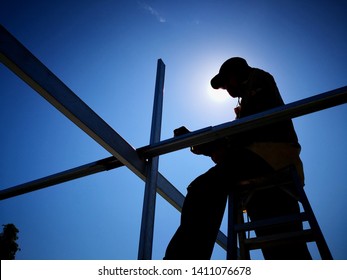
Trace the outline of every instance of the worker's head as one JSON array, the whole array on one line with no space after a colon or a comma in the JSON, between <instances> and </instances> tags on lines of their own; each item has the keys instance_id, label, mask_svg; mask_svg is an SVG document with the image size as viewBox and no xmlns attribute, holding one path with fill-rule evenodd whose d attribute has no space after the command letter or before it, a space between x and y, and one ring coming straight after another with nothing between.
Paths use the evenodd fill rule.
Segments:
<instances>
[{"instance_id":1,"label":"worker's head","mask_svg":"<svg viewBox=\"0 0 347 280\"><path fill-rule=\"evenodd\" d=\"M244 82L248 79L251 68L248 65L245 59L238 57L233 57L224 62L221 67L218 74L211 80L211 86L215 89L219 89L221 88L227 90L229 94L233 97L242 97L242 91L240 90Z\"/></svg>"}]
</instances>

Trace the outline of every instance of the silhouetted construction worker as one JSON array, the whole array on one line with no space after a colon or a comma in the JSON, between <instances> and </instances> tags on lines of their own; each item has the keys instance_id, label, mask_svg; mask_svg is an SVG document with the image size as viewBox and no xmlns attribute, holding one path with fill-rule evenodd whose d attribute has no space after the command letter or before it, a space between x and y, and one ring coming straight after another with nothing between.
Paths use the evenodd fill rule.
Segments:
<instances>
[{"instance_id":1,"label":"silhouetted construction worker","mask_svg":"<svg viewBox=\"0 0 347 280\"><path fill-rule=\"evenodd\" d=\"M187 188L187 193L182 210L180 225L169 244L164 259L210 259L226 205L228 191L239 181L269 174L276 170L294 164L303 182L304 180L303 166L299 156L301 148L291 120L288 120L265 126L234 136L195 146L191 148L192 153L210 156L216 165L202 175L196 178ZM250 67L244 58L237 57L229 59L223 63L218 74L211 81L211 86L215 89L225 89L231 97L239 99L238 105L235 109L236 117L241 118L255 114L284 104L274 79L270 74L262 70ZM257 193L251 197L246 206L247 212L252 221L279 216L300 213L299 204L294 198L283 191L277 188ZM262 250L265 259L312 259L305 242L296 244L284 245L267 248ZM257 236L261 236L271 233L277 233L295 231L302 229L302 222L280 226L274 229L265 229L256 231ZM184 126L175 131L175 136L189 132Z\"/></svg>"}]
</instances>

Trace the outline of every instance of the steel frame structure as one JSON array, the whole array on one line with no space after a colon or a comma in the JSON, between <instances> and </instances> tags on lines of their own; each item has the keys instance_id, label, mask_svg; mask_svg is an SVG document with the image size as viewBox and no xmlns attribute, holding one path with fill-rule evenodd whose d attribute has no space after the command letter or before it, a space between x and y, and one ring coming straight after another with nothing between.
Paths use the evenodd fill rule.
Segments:
<instances>
[{"instance_id":1,"label":"steel frame structure","mask_svg":"<svg viewBox=\"0 0 347 280\"><path fill-rule=\"evenodd\" d=\"M231 136L258 127L283 120L290 119L342 104L347 103L347 86L323 93L276 108L252 116L215 126L201 129L182 136L160 141L160 132L165 66L161 59L158 62L155 94L153 112L150 145L135 149L86 104L13 36L0 24L0 61L17 75L56 108L110 153L112 156L71 169L0 191L0 200L6 199L107 170L125 166L146 182L140 238L138 259L151 259L152 251L153 232L156 192L160 195L174 207L181 212L184 199L184 195L177 190L158 170L158 161L160 155L227 136ZM227 249L227 237L220 231L216 241L222 248Z\"/></svg>"}]
</instances>

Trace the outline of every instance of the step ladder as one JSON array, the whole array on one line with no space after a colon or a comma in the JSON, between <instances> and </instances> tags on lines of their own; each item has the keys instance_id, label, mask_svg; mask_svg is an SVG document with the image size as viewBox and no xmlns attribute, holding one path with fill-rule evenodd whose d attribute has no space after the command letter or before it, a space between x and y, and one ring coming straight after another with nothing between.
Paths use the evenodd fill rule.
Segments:
<instances>
[{"instance_id":1,"label":"step ladder","mask_svg":"<svg viewBox=\"0 0 347 280\"><path fill-rule=\"evenodd\" d=\"M256 178L241 182L230 191L228 199L228 230L227 259L250 259L250 251L264 248L278 244L286 244L296 242L316 242L318 250L322 259L329 260L333 259L324 237L309 202L297 172L293 165L284 169L277 171L270 175L265 177ZM244 214L246 211L243 206L245 201L256 191L266 190L270 188L281 188L289 194L293 196L300 202L302 210L300 214L278 217L270 219L244 222ZM251 238L245 233L255 230L287 223L298 222L296 221L308 222L309 228L298 231Z\"/></svg>"}]
</instances>

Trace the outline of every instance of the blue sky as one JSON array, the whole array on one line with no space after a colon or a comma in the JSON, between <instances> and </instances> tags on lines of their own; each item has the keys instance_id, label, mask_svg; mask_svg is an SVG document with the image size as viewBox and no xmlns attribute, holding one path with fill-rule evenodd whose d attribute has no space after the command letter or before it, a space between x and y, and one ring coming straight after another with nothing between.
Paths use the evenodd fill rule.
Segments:
<instances>
[{"instance_id":1,"label":"blue sky","mask_svg":"<svg viewBox=\"0 0 347 280\"><path fill-rule=\"evenodd\" d=\"M166 73L162 131L162 139L171 138L173 129L183 125L193 130L234 120L233 110L237 101L225 98L223 91L211 91L209 81L226 59L233 56L243 56L254 67L261 68L273 74L284 99L288 103L347 85L346 71L347 59L347 36L346 1L188 1L121 1L117 0L83 1L35 1L3 0L0 12L0 22L71 89L135 148L147 145L149 140L157 58L162 58L166 66ZM0 202L0 224L14 223L20 230L18 243L22 249L17 255L17 259L136 259L139 239L144 183L127 168L122 167ZM107 152L4 66L0 64L0 123L1 131L0 188L7 188L110 156ZM347 223L343 215L347 197L347 163L346 132L347 106L343 105L296 119L294 123L302 146L302 159L305 165L306 191L334 257L338 259L347 259ZM187 149L160 157L159 171L185 195L187 186L194 178L212 166L210 159L193 155ZM158 195L155 227L153 259L162 259L167 244L178 226L180 214ZM225 259L225 252L216 245L213 259ZM262 258L258 251L253 258Z\"/></svg>"}]
</instances>

